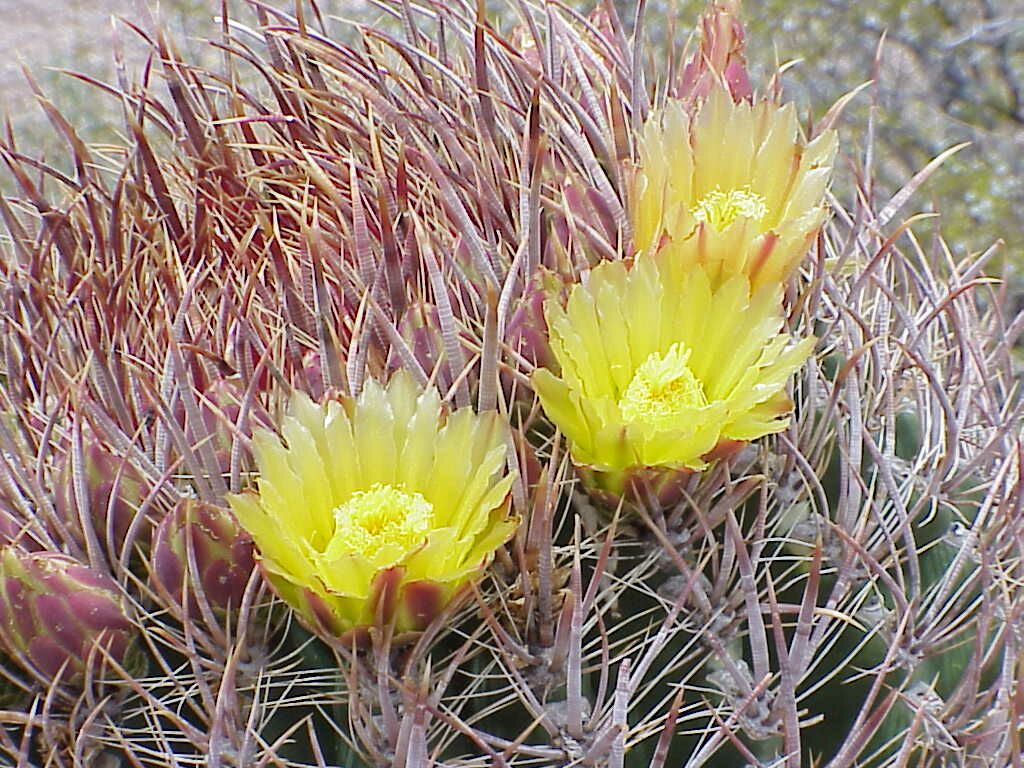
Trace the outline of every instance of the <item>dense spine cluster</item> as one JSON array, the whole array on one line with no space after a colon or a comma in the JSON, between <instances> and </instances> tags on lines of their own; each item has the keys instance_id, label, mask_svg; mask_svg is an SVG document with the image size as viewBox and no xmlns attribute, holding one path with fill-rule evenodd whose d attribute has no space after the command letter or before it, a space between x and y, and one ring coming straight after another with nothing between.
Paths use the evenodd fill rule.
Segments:
<instances>
[{"instance_id":1,"label":"dense spine cluster","mask_svg":"<svg viewBox=\"0 0 1024 768\"><path fill-rule=\"evenodd\" d=\"M21 766L606 766L610 767L1019 765L1024 627L1021 400L1014 383L1014 337L1021 329L981 256L958 256L913 210L933 163L886 201L873 194L874 147L845 147L834 161L841 104L804 130L774 80L759 86L748 77L737 1L710 2L693 38L662 57L645 43L643 3L626 17L607 1L590 14L547 0L510 0L497 9L467 0L379 0L356 21L311 2L226 4L212 43L224 58L214 70L188 63L155 23L125 27L153 52L140 78L96 87L123 107L123 143L90 147L40 91L38 101L69 147L67 167L36 157L6 134L0 152L13 191L0 204L0 762Z\"/></svg>"}]
</instances>

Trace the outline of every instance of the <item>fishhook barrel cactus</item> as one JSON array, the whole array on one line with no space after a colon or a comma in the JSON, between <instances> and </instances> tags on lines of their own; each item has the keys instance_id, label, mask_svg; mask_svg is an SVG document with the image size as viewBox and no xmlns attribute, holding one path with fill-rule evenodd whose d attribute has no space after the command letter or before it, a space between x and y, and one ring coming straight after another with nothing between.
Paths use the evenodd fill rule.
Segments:
<instances>
[{"instance_id":1,"label":"fishhook barrel cactus","mask_svg":"<svg viewBox=\"0 0 1024 768\"><path fill-rule=\"evenodd\" d=\"M837 134L849 97L835 93L836 108L786 101L783 72L753 77L738 0L711 1L702 16L655 28L658 3L599 3L593 13L554 0L378 0L371 9L241 1L221 3L209 61L183 58L169 33L145 13L114 28L118 80L98 86L124 119L119 141L92 146L36 85L36 99L69 149L66 159L42 158L8 133L0 139L6 194L0 197L0 613L0 763L22 766L597 767L754 766L1011 766L1020 764L1024 539L1017 340L1024 325L1005 286L985 274L994 261L944 242L923 187L950 152L891 190L878 183L874 135ZM144 45L150 63L134 78L125 46ZM659 29L697 29L653 44Z\"/></svg>"}]
</instances>

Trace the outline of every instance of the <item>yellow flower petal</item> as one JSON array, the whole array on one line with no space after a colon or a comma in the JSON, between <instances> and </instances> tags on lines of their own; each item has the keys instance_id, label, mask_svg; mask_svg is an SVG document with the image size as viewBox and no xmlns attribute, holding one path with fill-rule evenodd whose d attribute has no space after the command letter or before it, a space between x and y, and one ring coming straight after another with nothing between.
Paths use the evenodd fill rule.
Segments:
<instances>
[{"instance_id":1,"label":"yellow flower petal","mask_svg":"<svg viewBox=\"0 0 1024 768\"><path fill-rule=\"evenodd\" d=\"M692 117L687 117L681 104L671 99L651 114L640 139L630 207L636 246L641 253L662 249L664 237L677 243L701 237L698 246L685 251L688 265L703 264L714 286L734 275L745 274L754 287L786 280L795 269L827 215L824 199L837 144L834 132L828 131L807 144L802 138L793 105L763 101L753 106L743 101L736 103L724 88L714 88Z\"/></svg>"},{"instance_id":2,"label":"yellow flower petal","mask_svg":"<svg viewBox=\"0 0 1024 768\"><path fill-rule=\"evenodd\" d=\"M320 427L310 427L314 434L323 433L318 436L320 448L334 492L334 498L338 500L346 499L357 490L367 484L362 480L361 461L358 451L350 449L356 444L353 426L345 409L340 402L330 400L320 412Z\"/></svg>"},{"instance_id":3,"label":"yellow flower petal","mask_svg":"<svg viewBox=\"0 0 1024 768\"><path fill-rule=\"evenodd\" d=\"M592 453L593 435L578 405L579 401L582 396L579 390L573 390L568 382L544 368L538 368L532 374L531 383L549 419L558 426L576 450L588 455Z\"/></svg>"},{"instance_id":4,"label":"yellow flower petal","mask_svg":"<svg viewBox=\"0 0 1024 768\"><path fill-rule=\"evenodd\" d=\"M384 391L376 381L369 380L360 396L352 421L356 452L360 458L361 474L361 486L367 487L377 483L386 484L394 484L398 458L394 435L396 427L396 423Z\"/></svg>"},{"instance_id":5,"label":"yellow flower petal","mask_svg":"<svg viewBox=\"0 0 1024 768\"><path fill-rule=\"evenodd\" d=\"M316 404L303 395L295 395L278 437L267 431L254 437L259 489L230 497L241 526L250 532L261 556L262 569L275 589L315 632L339 634L375 621L381 613L401 631L418 628L467 580L475 577L519 524L506 513L512 480L506 466L507 425L494 412L477 416L468 407L446 416L436 391L422 391L408 373L397 373L386 388L370 380L359 398Z\"/></svg>"},{"instance_id":6,"label":"yellow flower petal","mask_svg":"<svg viewBox=\"0 0 1024 768\"><path fill-rule=\"evenodd\" d=\"M707 466L706 458L721 440L751 440L785 428L790 406L784 402L784 386L813 348L813 338L795 344L782 330L784 323L778 285L766 285L752 294L747 278L740 272L715 283L704 266L693 259L700 243L688 241L671 244L654 255L641 255L629 270L620 262L606 262L593 269L587 281L571 288L568 305L601 310L560 314L557 305L549 307L548 316L559 320L550 326L552 349L562 373L542 368L532 373L532 382L546 415L566 436L574 463L590 470L600 491L624 488L626 476L644 468L699 470ZM721 254L710 253L712 264Z\"/></svg>"}]
</instances>

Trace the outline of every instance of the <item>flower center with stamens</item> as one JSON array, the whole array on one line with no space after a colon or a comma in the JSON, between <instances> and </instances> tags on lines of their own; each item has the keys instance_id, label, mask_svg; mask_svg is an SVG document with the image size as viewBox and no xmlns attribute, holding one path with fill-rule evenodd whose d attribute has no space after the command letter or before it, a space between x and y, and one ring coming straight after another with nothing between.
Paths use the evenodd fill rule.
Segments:
<instances>
[{"instance_id":1,"label":"flower center with stamens","mask_svg":"<svg viewBox=\"0 0 1024 768\"><path fill-rule=\"evenodd\" d=\"M691 215L697 220L708 224L719 232L724 231L740 216L759 222L767 215L766 198L752 191L748 186L723 192L718 188L706 194L691 210Z\"/></svg>"},{"instance_id":2,"label":"flower center with stamens","mask_svg":"<svg viewBox=\"0 0 1024 768\"><path fill-rule=\"evenodd\" d=\"M627 421L655 426L667 426L681 414L707 405L707 400L701 384L687 365L691 351L677 342L664 355L654 352L639 366L619 401L620 412Z\"/></svg>"},{"instance_id":3,"label":"flower center with stamens","mask_svg":"<svg viewBox=\"0 0 1024 768\"><path fill-rule=\"evenodd\" d=\"M328 559L350 553L357 553L371 559L384 548L395 549L405 553L417 548L425 541L433 523L433 505L419 493L410 493L396 486L377 483L368 490L355 492L348 500L334 509L335 532L324 554Z\"/></svg>"}]
</instances>

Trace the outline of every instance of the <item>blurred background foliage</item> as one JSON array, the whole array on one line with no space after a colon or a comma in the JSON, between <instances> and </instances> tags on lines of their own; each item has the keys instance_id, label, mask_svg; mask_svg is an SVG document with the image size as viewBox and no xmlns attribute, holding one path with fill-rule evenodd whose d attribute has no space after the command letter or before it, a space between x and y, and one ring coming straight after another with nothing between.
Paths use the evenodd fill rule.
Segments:
<instances>
[{"instance_id":1,"label":"blurred background foliage","mask_svg":"<svg viewBox=\"0 0 1024 768\"><path fill-rule=\"evenodd\" d=\"M111 21L118 16L146 28L138 9L147 5L133 0L0 0L0 49L6 53L0 60L0 110L15 132L20 148L30 154L44 154L58 165L66 150L59 136L48 125L44 112L37 106L22 70L26 69L87 140L101 143L115 138L114 127L120 124L119 103L61 72L65 69L107 82L116 82L115 48L123 48L128 77L136 76L144 63L144 50L137 35L125 26ZM218 4L217 0L163 0L151 4L161 18L176 34L176 43L192 55L208 48L196 36L216 33L209 20Z\"/></svg>"},{"instance_id":2,"label":"blurred background foliage","mask_svg":"<svg viewBox=\"0 0 1024 768\"><path fill-rule=\"evenodd\" d=\"M991 270L1005 271L1019 297L1024 291L1024 146L1024 0L875 0L861 3L837 0L746 0L748 58L753 72L763 77L777 64L795 62L784 78L788 94L819 116L839 97L873 77L880 36L886 34L875 90L865 90L851 103L841 127L846 155L863 154L872 110L875 140L874 159L878 194L890 194L947 147L966 141L972 142L928 182L921 197L942 213L940 228L956 256L985 249L1000 237L1006 244ZM117 14L147 26L134 0L65 0L49 3L0 0L0 43L9 54L0 68L0 102L24 148L58 159L64 151L24 82L20 65L25 64L64 113L70 115L85 138L102 142L114 139L117 103L56 70L66 68L106 80L115 78L110 17ZM176 40L191 61L211 62L218 54L200 38L218 34L212 19L221 4L215 0L165 0L159 4L159 18L178 33ZM705 0L649 0L645 30L656 51L665 51L669 41L685 42ZM323 13L353 16L364 10L368 20L378 16L371 3L357 0L323 0ZM134 31L118 26L129 71L144 63ZM635 0L616 0L627 19L635 12ZM593 2L568 2L586 11ZM272 3L291 8L292 2L276 0ZM515 5L490 2L493 9Z\"/></svg>"}]
</instances>

